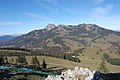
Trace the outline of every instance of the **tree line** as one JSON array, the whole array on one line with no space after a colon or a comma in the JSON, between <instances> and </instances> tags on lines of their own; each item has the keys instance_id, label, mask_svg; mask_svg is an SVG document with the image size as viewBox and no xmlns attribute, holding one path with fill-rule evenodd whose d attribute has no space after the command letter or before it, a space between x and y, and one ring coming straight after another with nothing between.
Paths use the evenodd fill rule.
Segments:
<instances>
[{"instance_id":1,"label":"tree line","mask_svg":"<svg viewBox=\"0 0 120 80\"><path fill-rule=\"evenodd\" d=\"M9 50L7 51L2 52L4 51L0 51L0 55L11 56L45 56L52 57L59 58L71 61L76 62L81 62L79 58L75 57L74 58L71 54L57 53L51 53L39 51L32 51L28 49L21 48L11 47L0 47L0 50ZM10 50L17 50L15 51L8 51ZM20 51L22 52L17 52Z\"/></svg>"},{"instance_id":2,"label":"tree line","mask_svg":"<svg viewBox=\"0 0 120 80\"><path fill-rule=\"evenodd\" d=\"M15 47L0 47L0 50L18 50L23 51L30 52L31 50L23 48Z\"/></svg>"},{"instance_id":3,"label":"tree line","mask_svg":"<svg viewBox=\"0 0 120 80\"><path fill-rule=\"evenodd\" d=\"M59 53L55 54L57 53L50 53L52 54L48 53L40 52L37 51L35 52L36 51L30 53L31 57L32 56L36 55L34 56L45 56L52 57L59 58L71 61L80 63L81 62L79 58L75 57L74 57L70 54Z\"/></svg>"},{"instance_id":4,"label":"tree line","mask_svg":"<svg viewBox=\"0 0 120 80\"><path fill-rule=\"evenodd\" d=\"M47 65L44 59L43 60L42 64L40 64L40 63L37 57L35 56L33 57L32 58L31 63L34 68L36 69L40 69L40 67L41 65L44 70L45 69L47 68ZM12 64L15 63L13 64L21 63L23 65L28 65L28 63L26 57L27 56L17 56L17 58L15 59L11 58L13 59L12 62ZM7 56L0 56L0 65L7 64L7 63L11 63L11 62L8 61Z\"/></svg>"},{"instance_id":5,"label":"tree line","mask_svg":"<svg viewBox=\"0 0 120 80\"><path fill-rule=\"evenodd\" d=\"M120 66L120 59L118 58L110 58L110 56L106 54L103 54L104 59L109 63L113 65L115 65Z\"/></svg>"}]
</instances>

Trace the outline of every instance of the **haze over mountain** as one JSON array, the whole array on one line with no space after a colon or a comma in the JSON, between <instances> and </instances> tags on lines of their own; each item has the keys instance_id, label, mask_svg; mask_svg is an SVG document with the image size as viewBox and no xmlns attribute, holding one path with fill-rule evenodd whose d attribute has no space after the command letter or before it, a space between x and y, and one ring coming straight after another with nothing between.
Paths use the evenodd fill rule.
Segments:
<instances>
[{"instance_id":1,"label":"haze over mountain","mask_svg":"<svg viewBox=\"0 0 120 80\"><path fill-rule=\"evenodd\" d=\"M6 43L8 41L13 39L14 37L15 39L15 36L7 35L3 35L5 36L0 36L0 45L2 45Z\"/></svg>"},{"instance_id":2,"label":"haze over mountain","mask_svg":"<svg viewBox=\"0 0 120 80\"><path fill-rule=\"evenodd\" d=\"M61 53L59 52L68 53L74 53L78 51L82 48L92 47L96 47L102 50L105 50L110 52L111 53L120 53L120 33L118 32L117 32L103 28L95 24L87 24L71 25L67 25L61 24L57 26L56 26L53 24L48 24L46 27L46 28L38 30L34 30L30 32L29 33L15 38L10 41L7 45L10 45L18 47L26 48L34 50L38 50L47 52L56 53Z\"/></svg>"},{"instance_id":3,"label":"haze over mountain","mask_svg":"<svg viewBox=\"0 0 120 80\"><path fill-rule=\"evenodd\" d=\"M14 38L14 36L8 35L3 35L5 36L0 36L0 40L10 40Z\"/></svg>"}]
</instances>

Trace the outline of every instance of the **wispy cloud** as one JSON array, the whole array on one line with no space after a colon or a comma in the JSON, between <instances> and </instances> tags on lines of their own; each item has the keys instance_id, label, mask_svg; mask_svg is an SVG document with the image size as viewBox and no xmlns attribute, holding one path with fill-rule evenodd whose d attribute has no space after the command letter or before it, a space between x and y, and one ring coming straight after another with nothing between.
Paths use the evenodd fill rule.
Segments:
<instances>
[{"instance_id":1,"label":"wispy cloud","mask_svg":"<svg viewBox=\"0 0 120 80\"><path fill-rule=\"evenodd\" d=\"M94 8L91 10L91 14L89 18L86 19L90 21L88 22L98 23L104 26L106 26L106 28L111 29L115 30L113 29L117 28L116 29L120 26L119 20L120 22L120 15L118 14L119 15L115 14L117 15L112 15L110 14L112 10L114 7L110 4L109 4L104 7L98 7ZM111 22L112 22L112 23L111 24Z\"/></svg>"},{"instance_id":2,"label":"wispy cloud","mask_svg":"<svg viewBox=\"0 0 120 80\"><path fill-rule=\"evenodd\" d=\"M112 10L113 6L109 4L110 5L108 5L105 7L99 7L93 8L91 14L92 14L92 18L99 18L107 16L110 12Z\"/></svg>"},{"instance_id":3,"label":"wispy cloud","mask_svg":"<svg viewBox=\"0 0 120 80\"><path fill-rule=\"evenodd\" d=\"M66 6L63 6L60 2L60 0L41 0L36 2L38 3L36 4L40 4L39 5L47 10L52 13L56 13L61 11L63 12L72 13L76 13L80 11L77 9L73 9Z\"/></svg>"},{"instance_id":4,"label":"wispy cloud","mask_svg":"<svg viewBox=\"0 0 120 80\"><path fill-rule=\"evenodd\" d=\"M44 20L49 21L49 18L45 16L42 16L36 13L32 12L26 12L25 14L28 16L32 17L32 18Z\"/></svg>"},{"instance_id":5,"label":"wispy cloud","mask_svg":"<svg viewBox=\"0 0 120 80\"><path fill-rule=\"evenodd\" d=\"M8 22L0 22L0 26L11 26L18 25L22 25L26 23L18 22L12 22L6 21Z\"/></svg>"},{"instance_id":6,"label":"wispy cloud","mask_svg":"<svg viewBox=\"0 0 120 80\"><path fill-rule=\"evenodd\" d=\"M93 0L94 3L98 5L99 4L105 1L106 0Z\"/></svg>"},{"instance_id":7,"label":"wispy cloud","mask_svg":"<svg viewBox=\"0 0 120 80\"><path fill-rule=\"evenodd\" d=\"M31 17L34 17L37 18L41 16L37 14L32 12L26 12L25 14Z\"/></svg>"},{"instance_id":8,"label":"wispy cloud","mask_svg":"<svg viewBox=\"0 0 120 80\"><path fill-rule=\"evenodd\" d=\"M51 12L54 12L59 10L58 5L59 7L59 3L58 0L38 0L34 1L37 2L35 3L47 10Z\"/></svg>"},{"instance_id":9,"label":"wispy cloud","mask_svg":"<svg viewBox=\"0 0 120 80\"><path fill-rule=\"evenodd\" d=\"M80 14L78 13L84 12L82 9L78 8L73 8L65 7L61 7L61 10L67 14L74 15L74 16Z\"/></svg>"},{"instance_id":10,"label":"wispy cloud","mask_svg":"<svg viewBox=\"0 0 120 80\"><path fill-rule=\"evenodd\" d=\"M60 4L59 3L58 0L46 0L49 4L56 5Z\"/></svg>"}]
</instances>

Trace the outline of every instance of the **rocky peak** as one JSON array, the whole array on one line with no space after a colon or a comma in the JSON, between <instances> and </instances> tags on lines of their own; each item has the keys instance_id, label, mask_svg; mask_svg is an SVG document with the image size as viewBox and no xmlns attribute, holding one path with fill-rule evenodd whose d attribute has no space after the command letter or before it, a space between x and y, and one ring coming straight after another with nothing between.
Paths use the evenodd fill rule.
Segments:
<instances>
[{"instance_id":1,"label":"rocky peak","mask_svg":"<svg viewBox=\"0 0 120 80\"><path fill-rule=\"evenodd\" d=\"M93 29L97 29L99 26L95 24L88 24L82 23L84 24L80 24L79 26L86 29L88 31L92 31Z\"/></svg>"},{"instance_id":2,"label":"rocky peak","mask_svg":"<svg viewBox=\"0 0 120 80\"><path fill-rule=\"evenodd\" d=\"M57 31L65 31L65 27L67 27L67 25L61 24L57 26Z\"/></svg>"},{"instance_id":3,"label":"rocky peak","mask_svg":"<svg viewBox=\"0 0 120 80\"><path fill-rule=\"evenodd\" d=\"M49 31L50 30L54 29L56 26L53 24L49 23L45 29Z\"/></svg>"}]
</instances>

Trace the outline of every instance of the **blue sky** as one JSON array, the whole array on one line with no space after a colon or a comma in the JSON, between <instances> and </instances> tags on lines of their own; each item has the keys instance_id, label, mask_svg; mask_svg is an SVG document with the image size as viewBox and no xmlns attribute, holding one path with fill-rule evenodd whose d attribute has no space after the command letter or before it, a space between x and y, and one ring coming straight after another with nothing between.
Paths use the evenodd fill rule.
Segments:
<instances>
[{"instance_id":1,"label":"blue sky","mask_svg":"<svg viewBox=\"0 0 120 80\"><path fill-rule=\"evenodd\" d=\"M48 23L53 23L57 25L60 24L71 24L76 25L84 23L89 23L96 24L102 27L109 29L116 30L120 30L120 9L119 11L120 5L119 6L120 0L0 0L0 35L13 34L24 34L36 29L41 29L45 28Z\"/></svg>"}]
</instances>

